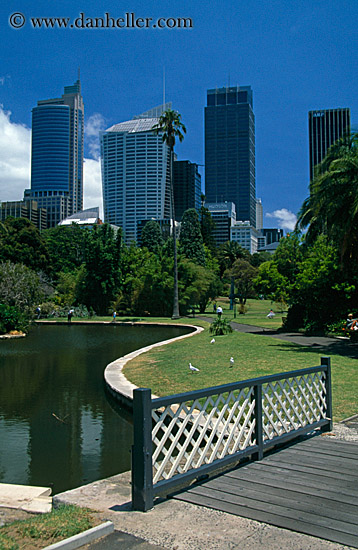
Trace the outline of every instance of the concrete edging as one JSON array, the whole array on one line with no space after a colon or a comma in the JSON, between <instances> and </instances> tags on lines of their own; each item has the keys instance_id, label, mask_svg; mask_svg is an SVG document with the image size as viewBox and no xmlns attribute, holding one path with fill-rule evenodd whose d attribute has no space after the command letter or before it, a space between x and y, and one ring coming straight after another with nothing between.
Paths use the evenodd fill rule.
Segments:
<instances>
[{"instance_id":1,"label":"concrete edging","mask_svg":"<svg viewBox=\"0 0 358 550\"><path fill-rule=\"evenodd\" d=\"M125 376L122 371L126 363L136 357L154 348L162 346L184 338L190 337L203 331L204 328L192 325L171 324L167 326L176 326L194 328L193 332L153 344L137 350L122 357L114 361L107 366L104 372L104 377L107 387L110 392L118 401L121 405L131 410L133 401L133 390L137 388L137 386L131 383ZM151 396L154 398L157 396L153 395Z\"/></svg>"},{"instance_id":2,"label":"concrete edging","mask_svg":"<svg viewBox=\"0 0 358 550\"><path fill-rule=\"evenodd\" d=\"M83 532L46 547L42 550L74 550L78 548L96 540L104 536L111 534L114 530L114 525L111 521L107 521L107 522Z\"/></svg>"}]
</instances>

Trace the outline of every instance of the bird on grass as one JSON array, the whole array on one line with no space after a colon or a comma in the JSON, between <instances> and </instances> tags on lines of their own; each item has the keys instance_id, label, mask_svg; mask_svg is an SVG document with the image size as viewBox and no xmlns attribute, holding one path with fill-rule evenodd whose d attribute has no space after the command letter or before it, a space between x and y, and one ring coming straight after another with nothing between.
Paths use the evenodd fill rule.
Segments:
<instances>
[{"instance_id":1,"label":"bird on grass","mask_svg":"<svg viewBox=\"0 0 358 550\"><path fill-rule=\"evenodd\" d=\"M210 342L211 344L215 343L215 338L213 338Z\"/></svg>"},{"instance_id":2,"label":"bird on grass","mask_svg":"<svg viewBox=\"0 0 358 550\"><path fill-rule=\"evenodd\" d=\"M193 372L199 372L199 369L195 367L190 363L189 364L189 369Z\"/></svg>"},{"instance_id":3,"label":"bird on grass","mask_svg":"<svg viewBox=\"0 0 358 550\"><path fill-rule=\"evenodd\" d=\"M234 359L232 356L230 359L230 367L233 367L234 363Z\"/></svg>"}]
</instances>

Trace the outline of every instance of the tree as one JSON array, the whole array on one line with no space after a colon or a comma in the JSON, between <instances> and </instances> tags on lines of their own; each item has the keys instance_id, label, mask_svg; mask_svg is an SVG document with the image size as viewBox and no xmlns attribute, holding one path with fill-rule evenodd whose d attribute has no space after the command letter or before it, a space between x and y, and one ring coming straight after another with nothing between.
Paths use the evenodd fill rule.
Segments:
<instances>
[{"instance_id":1,"label":"tree","mask_svg":"<svg viewBox=\"0 0 358 550\"><path fill-rule=\"evenodd\" d=\"M307 244L314 243L321 234L326 235L330 242L339 250L341 266L348 267L352 259L357 257L358 249L358 133L352 137L348 136L340 140L330 148L326 157L316 169L314 177L310 184L310 195L305 200L298 215L297 228L302 229L308 228L306 235Z\"/></svg>"},{"instance_id":2,"label":"tree","mask_svg":"<svg viewBox=\"0 0 358 550\"><path fill-rule=\"evenodd\" d=\"M194 209L187 209L184 213L182 217L179 241L180 245L180 252L184 254L188 259L202 266L205 266L205 252L203 244L203 240L200 228L199 217L197 211Z\"/></svg>"},{"instance_id":3,"label":"tree","mask_svg":"<svg viewBox=\"0 0 358 550\"><path fill-rule=\"evenodd\" d=\"M212 251L214 251L216 247L215 240L213 236L213 232L216 226L216 224L212 217L211 213L210 213L209 209L204 206L205 200L205 196L203 193L201 196L202 202L199 214L201 231L204 244L206 246Z\"/></svg>"},{"instance_id":4,"label":"tree","mask_svg":"<svg viewBox=\"0 0 358 550\"><path fill-rule=\"evenodd\" d=\"M228 241L221 245L218 250L218 259L220 267L220 274L223 275L224 271L231 268L236 260L240 258L243 259L248 260L250 256L249 252L236 242L234 241Z\"/></svg>"},{"instance_id":5,"label":"tree","mask_svg":"<svg viewBox=\"0 0 358 550\"><path fill-rule=\"evenodd\" d=\"M121 232L118 230L116 234L109 224L104 224L99 226L95 226L88 232L85 252L84 265L79 277L78 288L77 301L86 305L88 309L92 308L99 314L107 314L110 303L113 301L119 288L121 275L120 266L121 238Z\"/></svg>"},{"instance_id":6,"label":"tree","mask_svg":"<svg viewBox=\"0 0 358 550\"><path fill-rule=\"evenodd\" d=\"M178 283L177 252L175 217L174 192L173 187L173 173L174 151L175 141L177 137L180 142L183 141L184 137L183 133L186 133L186 128L181 121L181 115L177 112L167 108L160 117L157 125L153 127L154 133L162 135L162 139L169 148L170 156L170 191L171 213L173 228L173 242L174 264L174 288L173 311L172 319L179 318L179 306Z\"/></svg>"},{"instance_id":7,"label":"tree","mask_svg":"<svg viewBox=\"0 0 358 550\"><path fill-rule=\"evenodd\" d=\"M56 280L60 273L76 271L83 263L85 259L86 245L88 235L90 228L81 226L77 223L73 223L69 226L57 226L43 232L43 236L49 251L52 271L52 275Z\"/></svg>"},{"instance_id":8,"label":"tree","mask_svg":"<svg viewBox=\"0 0 358 550\"><path fill-rule=\"evenodd\" d=\"M247 261L240 258L236 260L231 269L227 271L224 275L234 279L235 283L236 290L235 297L239 299L239 302L241 306L245 305L248 297L254 292L254 280L258 270L254 267Z\"/></svg>"},{"instance_id":9,"label":"tree","mask_svg":"<svg viewBox=\"0 0 358 550\"><path fill-rule=\"evenodd\" d=\"M0 303L9 306L14 306L17 310L30 316L36 305L40 303L43 298L43 293L41 287L39 278L36 273L23 264L8 261L0 263Z\"/></svg>"},{"instance_id":10,"label":"tree","mask_svg":"<svg viewBox=\"0 0 358 550\"><path fill-rule=\"evenodd\" d=\"M8 217L3 224L0 233L0 261L10 261L14 263L21 263L34 270L42 270L48 273L49 267L49 256L46 244L42 236L32 222L25 218L18 218Z\"/></svg>"},{"instance_id":11,"label":"tree","mask_svg":"<svg viewBox=\"0 0 358 550\"><path fill-rule=\"evenodd\" d=\"M162 234L161 229L157 221L153 220L149 220L143 228L141 235L141 239L142 247L146 247L150 252L158 253L159 249L163 246L164 240Z\"/></svg>"}]
</instances>

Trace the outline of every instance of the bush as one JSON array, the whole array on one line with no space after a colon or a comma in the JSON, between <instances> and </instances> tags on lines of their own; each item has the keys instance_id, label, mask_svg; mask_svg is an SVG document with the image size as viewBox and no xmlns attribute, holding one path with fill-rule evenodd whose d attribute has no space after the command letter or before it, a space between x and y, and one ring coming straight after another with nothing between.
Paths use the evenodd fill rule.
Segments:
<instances>
[{"instance_id":1,"label":"bush","mask_svg":"<svg viewBox=\"0 0 358 550\"><path fill-rule=\"evenodd\" d=\"M0 304L0 334L5 334L13 330L25 332L28 328L28 321L24 314L20 313L16 307Z\"/></svg>"},{"instance_id":2,"label":"bush","mask_svg":"<svg viewBox=\"0 0 358 550\"><path fill-rule=\"evenodd\" d=\"M216 320L212 322L209 329L211 334L218 335L223 335L228 334L233 332L233 330L228 319L224 318L217 318Z\"/></svg>"}]
</instances>

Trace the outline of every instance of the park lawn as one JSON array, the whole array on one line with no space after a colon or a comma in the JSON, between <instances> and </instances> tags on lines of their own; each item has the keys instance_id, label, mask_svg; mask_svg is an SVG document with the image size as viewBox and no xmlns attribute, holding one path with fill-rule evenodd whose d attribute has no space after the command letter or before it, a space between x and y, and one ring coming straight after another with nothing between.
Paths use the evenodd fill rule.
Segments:
<instances>
[{"instance_id":1,"label":"park lawn","mask_svg":"<svg viewBox=\"0 0 358 550\"><path fill-rule=\"evenodd\" d=\"M212 337L207 329L201 333L189 338L156 348L128 362L124 369L124 373L129 380L138 386L151 388L153 394L161 396L184 392L262 376L320 365L320 359L322 352L306 347L265 336L234 332L228 335L215 337L215 343L209 344ZM332 383L334 420L341 420L358 412L358 368L356 359L331 354L332 366ZM189 369L189 362L201 370L193 374ZM234 366L230 367L230 356L234 358Z\"/></svg>"},{"instance_id":2,"label":"park lawn","mask_svg":"<svg viewBox=\"0 0 358 550\"><path fill-rule=\"evenodd\" d=\"M246 305L248 311L244 314L238 314L239 306L236 304L236 317L234 317L234 311L230 309L230 299L221 296L215 303L223 308L223 316L228 318L230 321L234 321L240 324L246 324L276 330L282 327L282 317L287 315L287 312L282 312L277 305L269 300L262 300L248 299ZM214 317L212 302L207 309L204 315ZM272 319L266 318L271 308L275 312L275 317Z\"/></svg>"}]
</instances>

